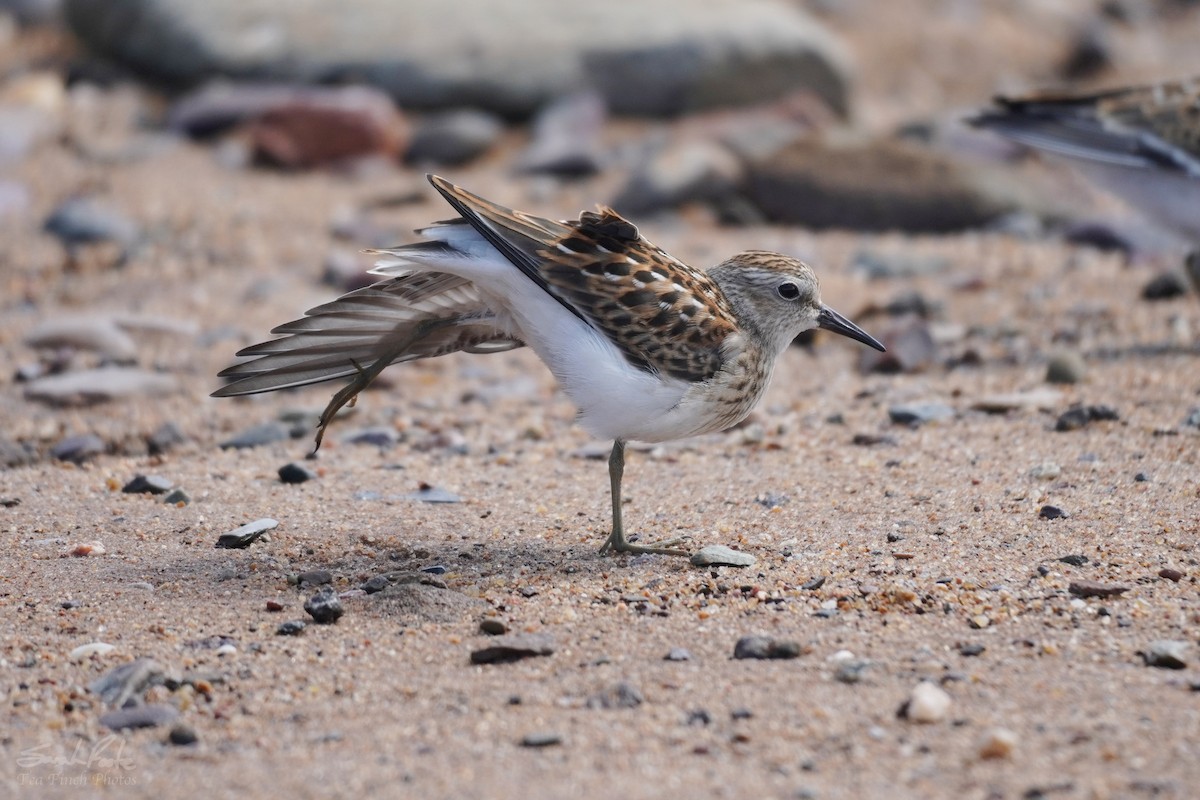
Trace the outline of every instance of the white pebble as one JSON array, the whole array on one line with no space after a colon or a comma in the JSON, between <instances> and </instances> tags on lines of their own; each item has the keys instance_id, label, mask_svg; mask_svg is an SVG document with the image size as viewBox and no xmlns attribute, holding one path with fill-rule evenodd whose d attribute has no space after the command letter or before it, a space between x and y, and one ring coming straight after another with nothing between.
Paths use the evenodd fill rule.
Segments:
<instances>
[{"instance_id":1,"label":"white pebble","mask_svg":"<svg viewBox=\"0 0 1200 800\"><path fill-rule=\"evenodd\" d=\"M233 644L227 643L217 648L215 652L219 656L233 655L237 653L237 648Z\"/></svg>"},{"instance_id":2,"label":"white pebble","mask_svg":"<svg viewBox=\"0 0 1200 800\"><path fill-rule=\"evenodd\" d=\"M943 720L947 715L952 703L952 699L949 694L931 682L923 681L914 688L910 696L907 706L906 717L911 721L921 723L933 723Z\"/></svg>"},{"instance_id":3,"label":"white pebble","mask_svg":"<svg viewBox=\"0 0 1200 800\"><path fill-rule=\"evenodd\" d=\"M68 657L73 661L81 661L88 658L93 655L103 656L112 652L116 649L114 645L98 641L82 645L71 650Z\"/></svg>"},{"instance_id":4,"label":"white pebble","mask_svg":"<svg viewBox=\"0 0 1200 800\"><path fill-rule=\"evenodd\" d=\"M1011 757L1018 741L1017 736L1013 731L1003 728L993 728L987 732L981 741L978 752L980 759L1005 759Z\"/></svg>"}]
</instances>

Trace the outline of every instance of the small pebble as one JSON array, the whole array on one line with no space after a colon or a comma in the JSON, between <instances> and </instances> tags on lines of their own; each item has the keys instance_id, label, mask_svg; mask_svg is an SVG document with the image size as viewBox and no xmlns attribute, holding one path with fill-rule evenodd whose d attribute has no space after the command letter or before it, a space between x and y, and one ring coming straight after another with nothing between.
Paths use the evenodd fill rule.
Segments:
<instances>
[{"instance_id":1,"label":"small pebble","mask_svg":"<svg viewBox=\"0 0 1200 800\"><path fill-rule=\"evenodd\" d=\"M275 600L266 600L265 607L268 612L279 612L283 610L285 606L281 603Z\"/></svg>"},{"instance_id":2,"label":"small pebble","mask_svg":"<svg viewBox=\"0 0 1200 800\"><path fill-rule=\"evenodd\" d=\"M1030 477L1036 480L1054 480L1061 476L1062 470L1058 464L1051 462L1044 462L1033 467L1028 473Z\"/></svg>"},{"instance_id":3,"label":"small pebble","mask_svg":"<svg viewBox=\"0 0 1200 800\"><path fill-rule=\"evenodd\" d=\"M194 744L198 741L198 737L194 729L185 723L180 722L173 726L168 735L168 742L173 745L178 746L185 746Z\"/></svg>"},{"instance_id":4,"label":"small pebble","mask_svg":"<svg viewBox=\"0 0 1200 800\"><path fill-rule=\"evenodd\" d=\"M871 661L864 659L849 658L840 660L834 674L834 679L840 683L849 684L856 684L861 682L867 670L871 665Z\"/></svg>"},{"instance_id":5,"label":"small pebble","mask_svg":"<svg viewBox=\"0 0 1200 800\"><path fill-rule=\"evenodd\" d=\"M110 644L102 642L93 642L76 647L67 655L71 661L78 662L87 659L94 655L104 656L114 651L116 647Z\"/></svg>"},{"instance_id":6,"label":"small pebble","mask_svg":"<svg viewBox=\"0 0 1200 800\"><path fill-rule=\"evenodd\" d=\"M1184 276L1172 271L1159 274L1146 283L1142 290L1141 297L1146 300L1155 301L1175 298L1188 293L1188 286Z\"/></svg>"},{"instance_id":7,"label":"small pebble","mask_svg":"<svg viewBox=\"0 0 1200 800\"><path fill-rule=\"evenodd\" d=\"M1190 643L1182 640L1159 640L1151 643L1148 648L1140 653L1146 666L1166 669L1181 670L1187 668L1187 655L1190 648Z\"/></svg>"},{"instance_id":8,"label":"small pebble","mask_svg":"<svg viewBox=\"0 0 1200 800\"><path fill-rule=\"evenodd\" d=\"M1060 557L1057 560L1070 566L1081 567L1089 563L1089 559L1086 555L1078 554L1072 554Z\"/></svg>"},{"instance_id":9,"label":"small pebble","mask_svg":"<svg viewBox=\"0 0 1200 800\"><path fill-rule=\"evenodd\" d=\"M664 660L668 661L679 662L691 660L691 654L686 648L676 647L668 651L668 653L664 656Z\"/></svg>"},{"instance_id":10,"label":"small pebble","mask_svg":"<svg viewBox=\"0 0 1200 800\"><path fill-rule=\"evenodd\" d=\"M99 720L100 724L112 730L134 729L161 726L173 723L178 718L179 713L175 707L163 704L152 704L148 705L137 705L108 712L100 716Z\"/></svg>"},{"instance_id":11,"label":"small pebble","mask_svg":"<svg viewBox=\"0 0 1200 800\"><path fill-rule=\"evenodd\" d=\"M690 563L696 566L725 566L746 567L753 566L756 562L756 558L750 554L733 550L721 545L712 545L703 548L691 556Z\"/></svg>"},{"instance_id":12,"label":"small pebble","mask_svg":"<svg viewBox=\"0 0 1200 800\"><path fill-rule=\"evenodd\" d=\"M300 620L293 620L281 623L276 630L276 635L287 636L296 636L302 634L307 626L305 622Z\"/></svg>"},{"instance_id":13,"label":"small pebble","mask_svg":"<svg viewBox=\"0 0 1200 800\"><path fill-rule=\"evenodd\" d=\"M799 643L792 641L783 641L765 636L752 636L744 636L736 642L733 657L737 659L791 659L799 657L801 650Z\"/></svg>"},{"instance_id":14,"label":"small pebble","mask_svg":"<svg viewBox=\"0 0 1200 800\"><path fill-rule=\"evenodd\" d=\"M363 590L368 594L373 594L382 591L392 584L390 580L386 575L375 575L366 581L363 585Z\"/></svg>"},{"instance_id":15,"label":"small pebble","mask_svg":"<svg viewBox=\"0 0 1200 800\"><path fill-rule=\"evenodd\" d=\"M959 654L965 657L975 657L981 655L987 648L981 644L965 644L959 647Z\"/></svg>"},{"instance_id":16,"label":"small pebble","mask_svg":"<svg viewBox=\"0 0 1200 800\"><path fill-rule=\"evenodd\" d=\"M914 427L924 424L953 417L955 413L953 408L943 403L913 403L893 406L887 410L892 424L906 425Z\"/></svg>"},{"instance_id":17,"label":"small pebble","mask_svg":"<svg viewBox=\"0 0 1200 800\"><path fill-rule=\"evenodd\" d=\"M302 572L297 575L297 585L302 589L325 585L331 583L333 579L333 573L328 570L319 569Z\"/></svg>"},{"instance_id":18,"label":"small pebble","mask_svg":"<svg viewBox=\"0 0 1200 800\"><path fill-rule=\"evenodd\" d=\"M971 616L968 621L971 628L978 630L986 629L990 626L991 622L990 618L986 615L982 614Z\"/></svg>"},{"instance_id":19,"label":"small pebble","mask_svg":"<svg viewBox=\"0 0 1200 800\"><path fill-rule=\"evenodd\" d=\"M531 748L540 748L560 745L563 741L563 737L559 734L551 732L537 732L525 735L521 741L521 746Z\"/></svg>"},{"instance_id":20,"label":"small pebble","mask_svg":"<svg viewBox=\"0 0 1200 800\"><path fill-rule=\"evenodd\" d=\"M221 535L216 543L215 548L232 549L243 549L248 547L265 532L274 529L279 524L276 520L269 518L265 518L246 524L234 530Z\"/></svg>"},{"instance_id":21,"label":"small pebble","mask_svg":"<svg viewBox=\"0 0 1200 800\"><path fill-rule=\"evenodd\" d=\"M99 696L104 703L113 708L122 708L130 699L139 700L147 688L163 681L165 673L161 666L151 658L139 658L111 670L101 677L91 682L88 686L89 691Z\"/></svg>"},{"instance_id":22,"label":"small pebble","mask_svg":"<svg viewBox=\"0 0 1200 800\"><path fill-rule=\"evenodd\" d=\"M318 477L317 473L308 467L298 462L291 462L279 468L278 473L281 482L288 484L298 484L313 480Z\"/></svg>"},{"instance_id":23,"label":"small pebble","mask_svg":"<svg viewBox=\"0 0 1200 800\"><path fill-rule=\"evenodd\" d=\"M494 638L485 646L472 651L470 658L472 664L506 663L532 657L553 655L556 648L552 638L544 634L506 634Z\"/></svg>"},{"instance_id":24,"label":"small pebble","mask_svg":"<svg viewBox=\"0 0 1200 800\"><path fill-rule=\"evenodd\" d=\"M344 613L344 608L332 587L326 586L311 597L304 604L304 610L319 624L334 624Z\"/></svg>"},{"instance_id":25,"label":"small pebble","mask_svg":"<svg viewBox=\"0 0 1200 800\"><path fill-rule=\"evenodd\" d=\"M50 451L51 457L58 460L79 464L105 452L106 448L105 442L97 435L89 433L66 437L55 444Z\"/></svg>"},{"instance_id":26,"label":"small pebble","mask_svg":"<svg viewBox=\"0 0 1200 800\"><path fill-rule=\"evenodd\" d=\"M928 681L922 681L913 690L909 698L900 708L898 716L913 722L922 723L933 723L941 721L948 715L952 702L951 696L938 686Z\"/></svg>"},{"instance_id":27,"label":"small pebble","mask_svg":"<svg viewBox=\"0 0 1200 800\"><path fill-rule=\"evenodd\" d=\"M1079 354L1072 351L1063 351L1052 355L1047 364L1046 382L1056 384L1074 384L1080 382L1086 376L1086 366L1084 360Z\"/></svg>"},{"instance_id":28,"label":"small pebble","mask_svg":"<svg viewBox=\"0 0 1200 800\"><path fill-rule=\"evenodd\" d=\"M644 698L641 692L632 684L622 681L589 697L585 706L591 709L603 709L607 710L635 708L644 702Z\"/></svg>"},{"instance_id":29,"label":"small pebble","mask_svg":"<svg viewBox=\"0 0 1200 800\"><path fill-rule=\"evenodd\" d=\"M1038 514L1039 518L1051 520L1065 518L1069 517L1068 512L1054 505L1043 505L1039 510Z\"/></svg>"},{"instance_id":30,"label":"small pebble","mask_svg":"<svg viewBox=\"0 0 1200 800\"><path fill-rule=\"evenodd\" d=\"M175 488L163 496L162 502L165 504L179 506L185 506L190 504L191 498L187 492L181 488Z\"/></svg>"},{"instance_id":31,"label":"small pebble","mask_svg":"<svg viewBox=\"0 0 1200 800\"><path fill-rule=\"evenodd\" d=\"M1163 568L1158 571L1158 576L1167 580L1174 582L1179 582L1184 577L1184 573L1178 570L1170 568Z\"/></svg>"},{"instance_id":32,"label":"small pebble","mask_svg":"<svg viewBox=\"0 0 1200 800\"><path fill-rule=\"evenodd\" d=\"M106 550L103 544L97 540L92 542L80 543L75 545L70 549L69 554L73 557L101 556L106 554Z\"/></svg>"},{"instance_id":33,"label":"small pebble","mask_svg":"<svg viewBox=\"0 0 1200 800\"><path fill-rule=\"evenodd\" d=\"M1083 598L1095 597L1102 598L1116 597L1128 591L1130 587L1115 585L1105 584L1094 581L1071 581L1068 587L1070 594Z\"/></svg>"},{"instance_id":34,"label":"small pebble","mask_svg":"<svg viewBox=\"0 0 1200 800\"><path fill-rule=\"evenodd\" d=\"M290 439L290 429L280 422L268 422L243 430L232 437L220 443L220 449L246 449Z\"/></svg>"},{"instance_id":35,"label":"small pebble","mask_svg":"<svg viewBox=\"0 0 1200 800\"><path fill-rule=\"evenodd\" d=\"M508 628L501 620L491 617L483 619L480 623L480 632L487 635L494 636L504 635L508 632Z\"/></svg>"},{"instance_id":36,"label":"small pebble","mask_svg":"<svg viewBox=\"0 0 1200 800\"><path fill-rule=\"evenodd\" d=\"M399 434L391 427L371 427L352 431L343 436L340 441L345 444L373 446L383 449L392 447L399 442Z\"/></svg>"},{"instance_id":37,"label":"small pebble","mask_svg":"<svg viewBox=\"0 0 1200 800\"><path fill-rule=\"evenodd\" d=\"M138 493L147 494L163 494L173 489L173 483L164 477L156 475L143 475L139 474L122 487L122 492L130 494Z\"/></svg>"},{"instance_id":38,"label":"small pebble","mask_svg":"<svg viewBox=\"0 0 1200 800\"><path fill-rule=\"evenodd\" d=\"M1011 757L1018 742L1018 737L1013 731L1003 728L993 728L986 732L979 745L978 754L981 759L1006 759Z\"/></svg>"}]
</instances>

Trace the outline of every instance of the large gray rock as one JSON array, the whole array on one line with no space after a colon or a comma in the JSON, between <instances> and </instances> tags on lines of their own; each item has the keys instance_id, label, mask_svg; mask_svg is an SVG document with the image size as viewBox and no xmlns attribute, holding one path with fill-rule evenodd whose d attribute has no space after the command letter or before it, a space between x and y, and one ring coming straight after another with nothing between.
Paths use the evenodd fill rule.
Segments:
<instances>
[{"instance_id":1,"label":"large gray rock","mask_svg":"<svg viewBox=\"0 0 1200 800\"><path fill-rule=\"evenodd\" d=\"M655 115L677 114L705 107L763 101L804 87L814 91L841 113L849 106L846 58L830 33L793 4L777 0L609 0L603 3L562 3L557 0L526 0L520 3L473 0L245 0L66 0L65 15L76 34L93 49L167 82L191 86L218 75L305 81L359 79L387 89L403 107L480 107L510 116L525 116L553 97L584 88L599 88L613 112Z\"/></svg>"}]
</instances>

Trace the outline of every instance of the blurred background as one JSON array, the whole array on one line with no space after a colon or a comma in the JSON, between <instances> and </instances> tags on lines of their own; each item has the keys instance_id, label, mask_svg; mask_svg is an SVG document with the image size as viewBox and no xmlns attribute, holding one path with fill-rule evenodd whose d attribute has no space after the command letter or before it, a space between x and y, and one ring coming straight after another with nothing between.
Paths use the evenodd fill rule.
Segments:
<instances>
[{"instance_id":1,"label":"blurred background","mask_svg":"<svg viewBox=\"0 0 1200 800\"><path fill-rule=\"evenodd\" d=\"M367 282L362 248L412 241L411 228L448 215L421 179L430 170L502 203L560 218L608 202L678 257L707 265L749 247L780 249L817 261L836 305L888 337L894 352L881 359L861 353L863 373L917 371L976 363L1016 364L1063 341L1081 353L1120 346L1105 325L1055 327L1029 336L972 328L953 299L974 291L973 302L1015 319L1030 297L1008 285L1027 279L986 263L1027 264L1048 257L1055 270L1102 257L1136 270L1145 301L1170 300L1188 291L1176 268L1185 245L1063 167L962 123L995 96L1049 89L1078 92L1200 75L1200 3L1183 0L613 0L603 3L386 0L0 0L0 369L11 404L4 462L162 449L153 436L211 388L234 351L309 306ZM1151 322L1149 339L1189 347L1193 342L1186 305ZM123 423L58 415L59 411L112 400L171 398L125 407ZM237 424L226 419L198 424L205 439Z\"/></svg>"}]
</instances>

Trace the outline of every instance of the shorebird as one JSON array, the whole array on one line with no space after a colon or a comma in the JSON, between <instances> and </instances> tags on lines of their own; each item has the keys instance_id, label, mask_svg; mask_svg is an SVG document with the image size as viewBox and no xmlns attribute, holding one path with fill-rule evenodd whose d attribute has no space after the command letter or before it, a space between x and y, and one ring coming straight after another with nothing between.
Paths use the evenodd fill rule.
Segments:
<instances>
[{"instance_id":1,"label":"shorebird","mask_svg":"<svg viewBox=\"0 0 1200 800\"><path fill-rule=\"evenodd\" d=\"M435 175L428 178L460 217L419 230L425 241L373 252L381 256L372 272L383 280L314 309L271 332L283 336L242 350L238 356L255 357L220 373L233 381L212 394L234 396L290 388L340 378L352 380L330 400L321 417L316 438L317 447L334 414L390 364L454 352L495 353L529 345L541 358L579 410L578 423L595 436L614 441L609 460L613 526L600 551L688 555L672 541L650 546L629 542L622 521L621 491L626 441L661 442L727 429L745 418L766 391L778 355L802 332L819 326L883 351L883 345L820 300L818 280L811 267L790 256L764 251L746 251L704 272L687 265L645 240L634 225L605 206L571 221L554 221L510 209L465 191Z\"/></svg>"},{"instance_id":2,"label":"shorebird","mask_svg":"<svg viewBox=\"0 0 1200 800\"><path fill-rule=\"evenodd\" d=\"M1167 229L1200 247L1200 78L1074 96L1047 93L1018 98L996 98L998 108L980 113L968 122L1044 152L1069 159L1085 175Z\"/></svg>"}]
</instances>

